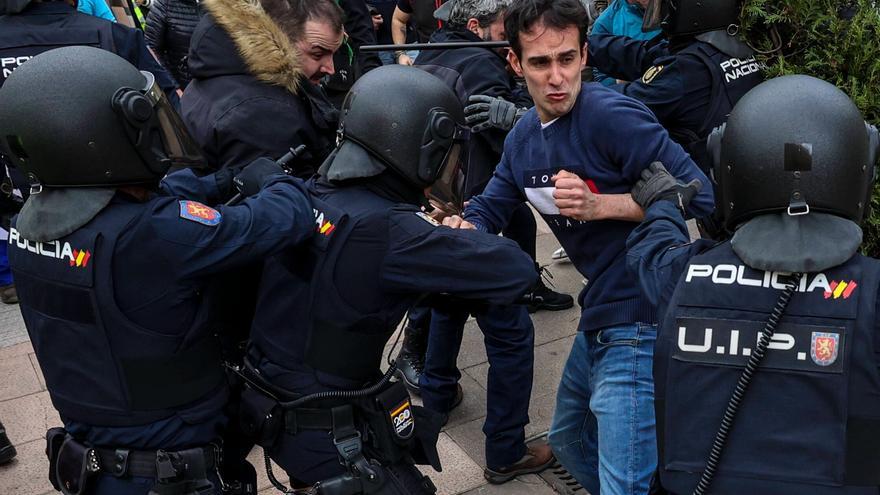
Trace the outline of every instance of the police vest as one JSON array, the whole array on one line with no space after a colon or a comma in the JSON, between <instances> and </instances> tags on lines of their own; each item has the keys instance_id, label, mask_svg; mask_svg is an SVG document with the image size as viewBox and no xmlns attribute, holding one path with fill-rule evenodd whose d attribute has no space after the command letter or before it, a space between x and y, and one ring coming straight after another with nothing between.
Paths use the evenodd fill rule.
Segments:
<instances>
[{"instance_id":1,"label":"police vest","mask_svg":"<svg viewBox=\"0 0 880 495\"><path fill-rule=\"evenodd\" d=\"M20 309L54 405L64 419L105 426L130 426L147 424L179 414L184 418L220 410L226 398L219 346L203 327L182 335L157 333L133 323L117 307L113 293L114 284L135 283L139 281L113 278L114 250L118 237L133 220L147 208L141 204L112 204L85 226L60 240L40 243L24 239L14 227L10 230L8 256L20 299ZM195 321L203 321L204 315L197 315ZM132 263L148 261L129 259Z\"/></svg>"},{"instance_id":2,"label":"police vest","mask_svg":"<svg viewBox=\"0 0 880 495\"><path fill-rule=\"evenodd\" d=\"M819 273L806 274L793 296L740 407L710 491L715 494L797 495L876 494L880 479L880 384L878 369L876 314L880 268L879 261L857 255L846 263ZM736 256L727 242L693 258L674 292L655 346L655 391L660 477L663 487L675 494L691 493L698 482L723 415L737 381L788 278L786 274L759 271L748 267Z\"/></svg>"},{"instance_id":3,"label":"police vest","mask_svg":"<svg viewBox=\"0 0 880 495\"><path fill-rule=\"evenodd\" d=\"M707 43L696 41L678 53L679 56L691 55L697 58L707 67L712 79L712 87L709 107L706 112L705 119L695 134L693 129L675 128L669 129L670 135L687 150L694 160L705 173L711 168L711 161L706 150L706 139L713 129L725 122L730 112L743 95L763 81L763 72L761 64L753 57L742 59L731 57Z\"/></svg>"},{"instance_id":4,"label":"police vest","mask_svg":"<svg viewBox=\"0 0 880 495\"><path fill-rule=\"evenodd\" d=\"M418 295L403 295L376 303L379 272L384 252L363 252L358 266L351 266L353 243L351 236L356 229L360 236L369 236L367 244L384 247L389 235L389 217L398 208L410 208L415 215L415 207L389 206L387 201L368 193L353 195L350 187L323 198L313 194L311 199L315 210L315 231L312 240L267 261L261 281L261 294L250 342L270 361L291 369L304 364L326 377L325 384L331 388L345 387L372 381L378 377L384 346ZM359 203L350 209L346 204L353 201ZM351 297L352 292L361 292L361 296ZM358 239L358 246L364 245L365 239Z\"/></svg>"},{"instance_id":5,"label":"police vest","mask_svg":"<svg viewBox=\"0 0 880 495\"><path fill-rule=\"evenodd\" d=\"M33 26L10 27L4 25L0 31L0 87L13 71L29 59L46 51L60 47L82 45L97 47L115 53L115 47L112 35L112 23L100 23L104 25L86 28L66 28L37 29Z\"/></svg>"}]
</instances>

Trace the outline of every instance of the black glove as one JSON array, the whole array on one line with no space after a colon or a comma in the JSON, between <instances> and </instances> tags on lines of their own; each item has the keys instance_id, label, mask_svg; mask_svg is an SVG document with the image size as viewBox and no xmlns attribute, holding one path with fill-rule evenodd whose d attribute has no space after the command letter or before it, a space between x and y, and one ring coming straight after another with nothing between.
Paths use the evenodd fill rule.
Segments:
<instances>
[{"instance_id":1,"label":"black glove","mask_svg":"<svg viewBox=\"0 0 880 495\"><path fill-rule=\"evenodd\" d=\"M502 98L483 95L471 95L468 100L469 104L464 109L467 123L473 132L480 132L493 127L507 131L511 129L528 109L522 108L517 108L515 104L507 101Z\"/></svg>"},{"instance_id":2,"label":"black glove","mask_svg":"<svg viewBox=\"0 0 880 495\"><path fill-rule=\"evenodd\" d=\"M242 170L239 168L224 168L212 174L216 183L220 198L224 201L235 195L238 191L233 181L234 176Z\"/></svg>"},{"instance_id":3,"label":"black glove","mask_svg":"<svg viewBox=\"0 0 880 495\"><path fill-rule=\"evenodd\" d=\"M284 170L274 161L268 158L258 158L249 164L239 173L233 178L233 182L236 188L243 197L248 197L257 194L262 188L266 179L277 174L284 174Z\"/></svg>"},{"instance_id":4,"label":"black glove","mask_svg":"<svg viewBox=\"0 0 880 495\"><path fill-rule=\"evenodd\" d=\"M661 162L652 162L649 167L642 171L640 180L636 183L631 192L634 201L644 209L658 201L664 200L673 202L684 214L685 208L702 187L702 183L697 178L686 184L680 181L666 170Z\"/></svg>"}]
</instances>

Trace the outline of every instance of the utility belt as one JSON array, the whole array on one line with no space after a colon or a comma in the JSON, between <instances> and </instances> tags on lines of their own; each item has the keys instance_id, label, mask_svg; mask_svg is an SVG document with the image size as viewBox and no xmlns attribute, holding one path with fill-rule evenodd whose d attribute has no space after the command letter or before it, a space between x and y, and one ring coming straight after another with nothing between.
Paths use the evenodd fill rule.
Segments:
<instances>
[{"instance_id":1,"label":"utility belt","mask_svg":"<svg viewBox=\"0 0 880 495\"><path fill-rule=\"evenodd\" d=\"M280 434L294 435L303 430L330 431L340 460L349 472L337 478L316 484L316 492L323 494L342 493L388 493L382 487L385 483L383 468L394 464L409 463L431 465L439 472L440 464L436 444L441 424L439 415L423 408L412 405L406 388L399 382L390 382L393 368L377 383L362 390L329 391L300 398L269 383L245 359L245 366L235 371L245 382L241 403L242 431L268 452ZM356 492L345 491L355 483L363 484Z\"/></svg>"},{"instance_id":2,"label":"utility belt","mask_svg":"<svg viewBox=\"0 0 880 495\"><path fill-rule=\"evenodd\" d=\"M66 495L80 495L86 493L90 485L90 480L102 474L122 478L135 477L156 479L156 484L148 495L211 495L216 493L213 483L208 480L208 473L218 468L221 460L222 451L218 444L176 451L155 450L151 451L99 448L78 441L63 428L52 428L47 433L47 446L46 453L49 460L49 480L55 489Z\"/></svg>"}]
</instances>

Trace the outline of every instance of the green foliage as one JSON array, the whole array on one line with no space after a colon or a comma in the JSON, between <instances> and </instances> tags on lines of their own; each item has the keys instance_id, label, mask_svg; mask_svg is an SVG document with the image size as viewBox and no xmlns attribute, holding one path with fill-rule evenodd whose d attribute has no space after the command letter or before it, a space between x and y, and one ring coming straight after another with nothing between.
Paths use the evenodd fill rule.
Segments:
<instances>
[{"instance_id":1,"label":"green foliage","mask_svg":"<svg viewBox=\"0 0 880 495\"><path fill-rule=\"evenodd\" d=\"M762 54L758 57L768 66L768 78L789 74L807 74L834 83L851 97L868 121L880 128L880 4L875 0L745 0L743 7L742 36ZM863 225L865 235L863 253L880 258L880 186L875 185L872 201L873 213Z\"/></svg>"}]
</instances>

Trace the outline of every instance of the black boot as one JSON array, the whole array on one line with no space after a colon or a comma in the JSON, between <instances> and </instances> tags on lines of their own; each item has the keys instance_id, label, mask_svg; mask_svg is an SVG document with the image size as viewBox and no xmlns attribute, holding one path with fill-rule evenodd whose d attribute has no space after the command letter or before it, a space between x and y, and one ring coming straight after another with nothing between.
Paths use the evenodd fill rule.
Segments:
<instances>
[{"instance_id":1,"label":"black boot","mask_svg":"<svg viewBox=\"0 0 880 495\"><path fill-rule=\"evenodd\" d=\"M404 338L401 350L397 357L396 362L398 369L397 375L413 393L418 394L420 377L424 369L428 334L428 328L424 328L408 324L404 329Z\"/></svg>"},{"instance_id":2,"label":"black boot","mask_svg":"<svg viewBox=\"0 0 880 495\"><path fill-rule=\"evenodd\" d=\"M546 310L555 311L568 309L574 306L573 296L554 291L544 283L544 278L550 279L553 275L544 267L540 267L536 262L536 267L541 273L541 277L526 296L530 299L528 306L528 312L533 313L539 310Z\"/></svg>"},{"instance_id":3,"label":"black boot","mask_svg":"<svg viewBox=\"0 0 880 495\"><path fill-rule=\"evenodd\" d=\"M3 426L0 422L0 464L4 464L10 462L16 455L16 451L6 434L5 428Z\"/></svg>"}]
</instances>

